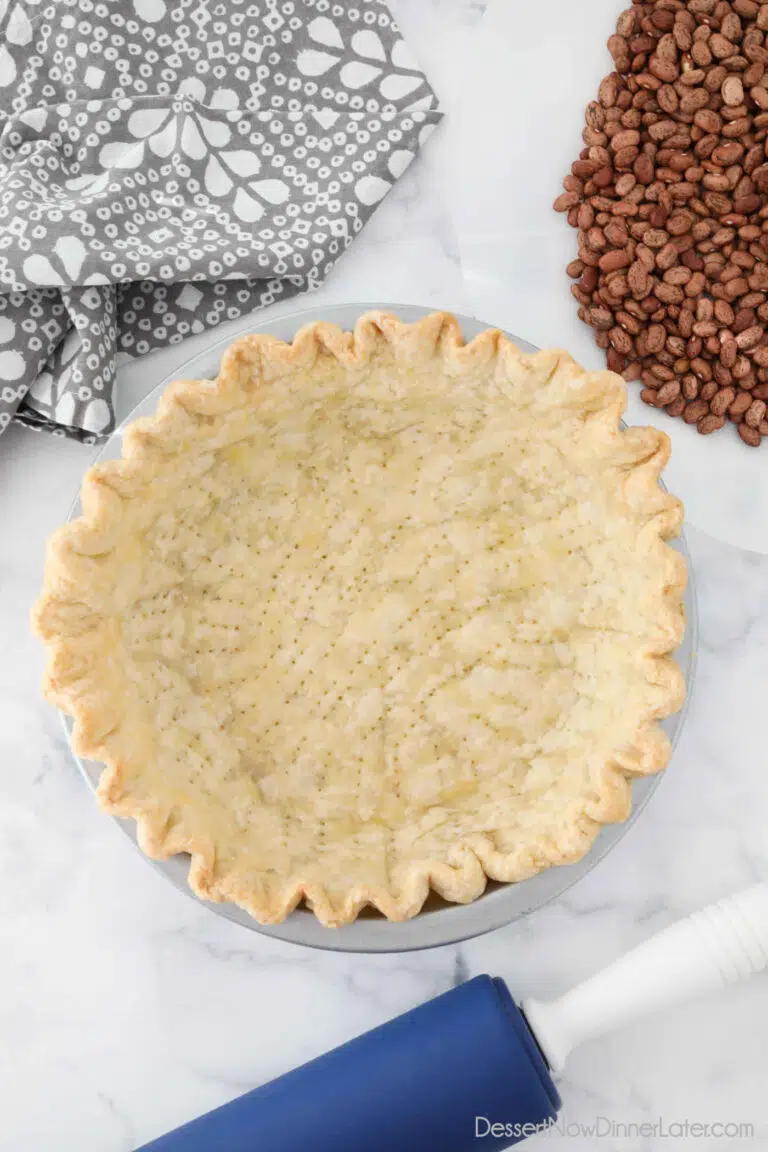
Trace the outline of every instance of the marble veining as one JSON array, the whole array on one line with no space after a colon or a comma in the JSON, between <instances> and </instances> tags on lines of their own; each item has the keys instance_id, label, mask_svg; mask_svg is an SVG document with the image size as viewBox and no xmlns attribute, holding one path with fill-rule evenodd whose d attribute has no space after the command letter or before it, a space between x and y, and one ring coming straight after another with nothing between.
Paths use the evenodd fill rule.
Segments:
<instances>
[{"instance_id":1,"label":"marble veining","mask_svg":"<svg viewBox=\"0 0 768 1152\"><path fill-rule=\"evenodd\" d=\"M464 945L415 954L368 956L311 952L247 932L178 893L136 853L114 823L100 814L68 754L58 717L39 697L43 651L29 634L28 611L39 588L45 537L64 517L92 450L13 427L4 435L0 457L0 637L0 754L3 766L0 812L0 1085L0 1152L124 1152L481 971L505 976L518 997L556 995L673 919L768 874L765 699L768 686L768 557L742 552L689 530L702 618L698 684L674 762L642 817L613 852L560 900L522 921ZM728 1120L754 1124L755 1141L690 1140L684 1152L768 1147L768 1032L757 1023L768 1018L768 978L758 979L586 1046L574 1054L561 1081L565 1123ZM445 186L452 141L450 115L312 303L396 299L471 311ZM474 0L398 0L393 6L448 110L460 98L462 52L478 28L483 6ZM152 385L199 349L200 339L122 369L120 403L123 416ZM661 1152L675 1143L658 1137L604 1138L573 1134L538 1138L528 1146L552 1152Z\"/></svg>"}]
</instances>

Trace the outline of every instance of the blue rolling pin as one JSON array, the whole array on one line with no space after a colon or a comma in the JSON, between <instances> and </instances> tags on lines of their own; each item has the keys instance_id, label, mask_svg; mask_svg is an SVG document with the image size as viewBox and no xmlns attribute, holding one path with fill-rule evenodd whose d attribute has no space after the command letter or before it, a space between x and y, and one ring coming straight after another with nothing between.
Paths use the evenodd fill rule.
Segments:
<instances>
[{"instance_id":1,"label":"blue rolling pin","mask_svg":"<svg viewBox=\"0 0 768 1152\"><path fill-rule=\"evenodd\" d=\"M549 1071L559 1072L573 1046L649 1013L721 987L768 967L768 885L761 884L709 907L669 927L554 1002L526 1001L519 1010L502 979L480 976L156 1140L136 1152L308 1152L428 1152L501 1152L554 1122L562 1103Z\"/></svg>"}]
</instances>

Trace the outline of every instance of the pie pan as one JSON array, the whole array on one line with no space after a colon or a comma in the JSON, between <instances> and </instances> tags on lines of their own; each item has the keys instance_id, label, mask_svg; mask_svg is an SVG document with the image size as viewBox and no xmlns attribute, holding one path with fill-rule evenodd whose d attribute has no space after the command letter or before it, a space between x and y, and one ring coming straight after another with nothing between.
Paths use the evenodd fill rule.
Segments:
<instances>
[{"instance_id":1,"label":"pie pan","mask_svg":"<svg viewBox=\"0 0 768 1152\"><path fill-rule=\"evenodd\" d=\"M340 928L325 928L311 912L300 907L281 924L263 926L234 904L208 904L214 911L251 929L282 940L335 951L368 952L406 951L455 943L498 928L538 908L563 893L610 851L638 816L660 781L659 775L636 779L632 785L633 801L631 817L624 823L604 826L590 851L575 864L550 868L530 879L516 884L489 883L484 895L469 905L448 904L433 894L420 914L407 922L390 922L375 912L361 914L355 922ZM289 342L301 327L323 319L349 330L364 311L375 308L393 312L409 323L431 311L423 307L378 304L353 304L311 309L249 327L250 331L266 331ZM121 456L123 430L133 420L154 413L162 390L174 379L208 379L217 375L221 356L234 339L232 335L211 341L209 348L183 364L151 391L106 444L98 459L107 460ZM690 581L686 595L687 631L675 658L684 674L690 699L694 674L697 626L694 587ZM160 861L151 861L174 885L195 898L187 883L188 857L181 855ZM96 788L102 769L100 764L75 757L92 790ZM682 728L685 708L661 724L674 746ZM473 319L459 315L465 338L470 339L488 326ZM117 820L128 836L136 842L134 821ZM672 544L689 560L684 538ZM513 336L509 337L525 352L537 350ZM72 508L72 518L80 514L79 499ZM69 736L72 721L63 719Z\"/></svg>"}]
</instances>

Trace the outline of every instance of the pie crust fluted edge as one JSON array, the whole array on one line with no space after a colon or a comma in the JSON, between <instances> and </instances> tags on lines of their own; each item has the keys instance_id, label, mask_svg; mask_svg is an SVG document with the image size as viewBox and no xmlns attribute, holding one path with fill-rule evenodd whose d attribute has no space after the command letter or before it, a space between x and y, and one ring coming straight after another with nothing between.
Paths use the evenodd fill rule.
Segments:
<instances>
[{"instance_id":1,"label":"pie crust fluted edge","mask_svg":"<svg viewBox=\"0 0 768 1152\"><path fill-rule=\"evenodd\" d=\"M393 315L374 310L362 316L351 333L323 321L305 326L290 344L261 333L240 338L227 350L216 380L178 380L161 396L156 415L136 420L124 432L122 459L99 463L86 472L81 489L82 516L57 530L48 542L43 592L32 612L33 630L47 645L49 657L43 688L46 698L75 720L72 742L76 754L105 764L97 792L101 808L112 814L136 819L138 844L148 856L162 860L180 852L190 853L189 885L204 900L235 902L261 923L280 923L304 899L324 925L336 926L352 922L363 907L370 904L391 920L405 920L418 914L432 888L449 901L467 904L482 894L488 878L505 882L522 881L552 865L575 862L589 850L602 825L625 820L631 808L631 778L661 771L669 761L670 745L658 722L681 708L685 694L684 679L671 654L680 645L685 627L683 600L688 575L683 557L664 543L681 532L683 505L658 485L671 450L668 436L653 428L620 428L627 395L624 379L608 371L587 373L563 350L524 356L500 330L487 330L465 345L457 319L439 311L407 325ZM658 621L664 640L641 651L649 683L657 690L656 705L630 746L604 764L599 799L564 829L560 842L543 841L536 852L501 854L488 835L472 835L449 851L450 860L433 859L414 867L397 895L384 887L351 886L341 906L333 905L324 887L290 875L268 906L233 876L215 877L215 844L180 835L156 809L150 810L127 798L121 784L121 762L110 752L110 735L121 725L121 702L111 696L98 674L98 621L77 598L79 559L106 553L119 537L124 497L139 490L153 459L176 448L197 422L246 406L256 387L287 373L310 369L322 349L353 369L369 361L383 341L391 344L395 356L419 366L437 357L449 371L474 371L501 358L546 372L545 380L564 368L582 388L581 415L615 446L616 473L637 512L638 530L655 534L655 555L664 568L664 588L658 599Z\"/></svg>"}]
</instances>

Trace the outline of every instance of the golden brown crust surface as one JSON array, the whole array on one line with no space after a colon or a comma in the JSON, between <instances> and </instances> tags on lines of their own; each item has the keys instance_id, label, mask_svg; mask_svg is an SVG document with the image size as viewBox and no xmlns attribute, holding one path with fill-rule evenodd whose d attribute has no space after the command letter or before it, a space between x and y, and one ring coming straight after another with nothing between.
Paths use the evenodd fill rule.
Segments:
<instances>
[{"instance_id":1,"label":"golden brown crust surface","mask_svg":"<svg viewBox=\"0 0 768 1152\"><path fill-rule=\"evenodd\" d=\"M191 853L190 884L202 898L234 901L263 923L280 922L303 898L328 926L351 922L366 903L395 920L417 915L431 887L450 901L469 902L483 893L487 878L513 882L585 854L602 824L627 817L631 776L661 770L670 750L657 721L680 708L685 690L671 654L683 638L684 562L664 541L681 529L682 506L657 484L669 452L668 438L652 428L620 430L625 384L610 372L586 373L563 351L523 355L498 331L487 331L465 346L455 317L437 312L410 326L374 311L360 318L352 335L326 323L308 326L288 345L268 336L247 336L229 348L216 381L178 381L163 394L156 417L136 421L125 433L123 459L92 467L82 483L83 516L52 536L34 625L51 650L45 694L73 718L77 753L105 762L98 797L108 812L137 818L141 847L154 857Z\"/></svg>"}]
</instances>

